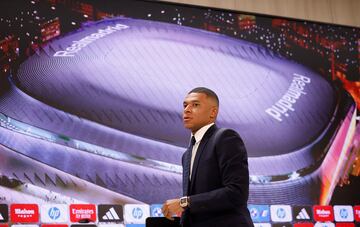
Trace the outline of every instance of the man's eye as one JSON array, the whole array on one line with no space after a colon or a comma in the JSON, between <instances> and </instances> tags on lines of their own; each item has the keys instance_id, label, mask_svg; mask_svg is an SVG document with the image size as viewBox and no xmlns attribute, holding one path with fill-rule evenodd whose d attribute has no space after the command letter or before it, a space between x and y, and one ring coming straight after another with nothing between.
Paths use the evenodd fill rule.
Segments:
<instances>
[{"instance_id":1,"label":"man's eye","mask_svg":"<svg viewBox=\"0 0 360 227\"><path fill-rule=\"evenodd\" d=\"M193 107L197 107L201 104L196 103L195 104L194 102Z\"/></svg>"}]
</instances>

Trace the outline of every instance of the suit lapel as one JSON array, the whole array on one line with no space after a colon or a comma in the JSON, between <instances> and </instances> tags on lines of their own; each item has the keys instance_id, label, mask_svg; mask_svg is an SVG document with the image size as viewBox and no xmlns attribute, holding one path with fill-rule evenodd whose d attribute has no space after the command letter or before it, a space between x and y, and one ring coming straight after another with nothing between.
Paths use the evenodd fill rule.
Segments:
<instances>
[{"instance_id":1,"label":"suit lapel","mask_svg":"<svg viewBox=\"0 0 360 227\"><path fill-rule=\"evenodd\" d=\"M202 138L198 148L196 154L194 161L191 175L190 188L189 192L191 192L193 189L194 183L196 179L195 180L199 161L204 151L205 153L205 149L208 142L211 137L217 129L216 125L212 125L207 131Z\"/></svg>"}]
</instances>

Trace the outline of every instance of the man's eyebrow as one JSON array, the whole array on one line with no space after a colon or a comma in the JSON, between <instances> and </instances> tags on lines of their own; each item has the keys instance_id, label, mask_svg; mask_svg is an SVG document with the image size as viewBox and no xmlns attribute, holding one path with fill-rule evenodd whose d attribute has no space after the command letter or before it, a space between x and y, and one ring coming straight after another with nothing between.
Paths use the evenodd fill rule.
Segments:
<instances>
[{"instance_id":1,"label":"man's eyebrow","mask_svg":"<svg viewBox=\"0 0 360 227\"><path fill-rule=\"evenodd\" d=\"M188 101L184 101L183 104L190 103L200 103L200 101L198 100L190 100Z\"/></svg>"}]
</instances>

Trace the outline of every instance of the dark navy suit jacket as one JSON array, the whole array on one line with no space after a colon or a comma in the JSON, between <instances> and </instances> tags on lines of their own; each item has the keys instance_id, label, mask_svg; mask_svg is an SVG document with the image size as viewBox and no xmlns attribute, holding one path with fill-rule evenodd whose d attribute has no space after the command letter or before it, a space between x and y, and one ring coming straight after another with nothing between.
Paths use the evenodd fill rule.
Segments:
<instances>
[{"instance_id":1,"label":"dark navy suit jacket","mask_svg":"<svg viewBox=\"0 0 360 227\"><path fill-rule=\"evenodd\" d=\"M191 178L188 189L184 194L190 196L190 207L183 212L182 219L183 227L251 227L253 224L247 207L247 203L249 192L249 176L247 154L243 141L237 133L230 129L225 129L218 137L216 143L214 142L215 136L215 132L219 129L213 124L205 134L200 143L195 158ZM182 161L184 167L184 158L189 149L184 154ZM184 176L183 180L188 180L189 176Z\"/></svg>"}]
</instances>

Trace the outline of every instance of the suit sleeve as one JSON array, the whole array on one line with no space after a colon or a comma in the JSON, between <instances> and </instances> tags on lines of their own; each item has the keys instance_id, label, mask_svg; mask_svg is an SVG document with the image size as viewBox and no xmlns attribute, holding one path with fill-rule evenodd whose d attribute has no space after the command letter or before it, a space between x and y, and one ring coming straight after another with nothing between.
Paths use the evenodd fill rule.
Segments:
<instances>
[{"instance_id":1,"label":"suit sleeve","mask_svg":"<svg viewBox=\"0 0 360 227\"><path fill-rule=\"evenodd\" d=\"M217 156L221 177L222 187L215 190L190 196L190 213L215 212L236 209L247 205L249 190L249 175L247 153L243 142L239 135L234 130L226 130L221 136L215 147L215 153Z\"/></svg>"}]
</instances>

